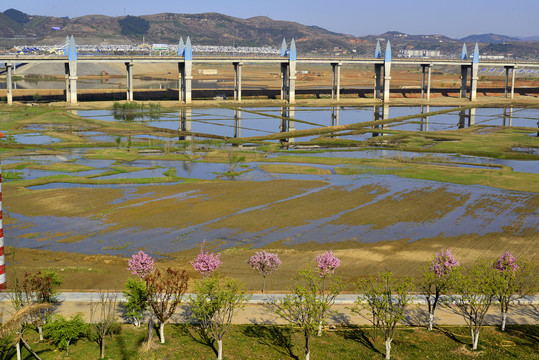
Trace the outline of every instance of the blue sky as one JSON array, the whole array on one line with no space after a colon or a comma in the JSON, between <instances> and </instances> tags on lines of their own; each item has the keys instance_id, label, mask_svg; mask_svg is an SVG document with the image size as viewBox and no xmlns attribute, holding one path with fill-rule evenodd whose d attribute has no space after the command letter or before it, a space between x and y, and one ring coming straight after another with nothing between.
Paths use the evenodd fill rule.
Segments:
<instances>
[{"instance_id":1,"label":"blue sky","mask_svg":"<svg viewBox=\"0 0 539 360\"><path fill-rule=\"evenodd\" d=\"M456 38L472 34L494 33L515 36L539 36L539 0L514 0L510 1L492 0L411 0L407 1L389 0L384 1L374 0L367 1L361 0L273 0L269 1L251 0L200 0L196 1L162 0L155 1L141 0L93 0L89 1L59 0L23 0L19 2L5 2L0 11L4 11L11 7L30 14L74 17L91 14L100 14L113 16L154 14L163 12L190 13L217 12L241 18L263 15L276 20L296 21L308 25L316 25L332 31L361 36L395 30L410 34L441 34Z\"/></svg>"}]
</instances>

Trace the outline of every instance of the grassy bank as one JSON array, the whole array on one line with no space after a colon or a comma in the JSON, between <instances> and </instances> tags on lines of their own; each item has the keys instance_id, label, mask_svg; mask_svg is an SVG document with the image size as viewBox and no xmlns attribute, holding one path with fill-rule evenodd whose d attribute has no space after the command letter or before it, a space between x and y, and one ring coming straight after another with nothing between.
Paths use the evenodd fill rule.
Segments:
<instances>
[{"instance_id":1,"label":"grassy bank","mask_svg":"<svg viewBox=\"0 0 539 360\"><path fill-rule=\"evenodd\" d=\"M539 359L539 326L509 326L504 334L494 327L483 327L478 350L471 352L469 329L465 327L439 327L430 332L421 327L398 327L392 347L392 359L421 359L430 358L443 360L462 359L486 359L490 360L525 359ZM169 359L188 360L211 359L216 358L215 345L208 345L199 336L190 325L172 324L165 327L166 344L153 344L150 351L140 350L145 336L145 329L136 329L129 325L118 327L117 332L106 339L106 359ZM269 360L304 359L303 352L296 342L295 337L302 338L291 328L286 326L266 325L243 325L233 327L225 337L223 343L224 359L246 360L250 359ZM339 360L360 359L382 359L385 352L383 339L379 334L376 338L371 327L340 327L324 333L322 337L313 337L311 344L311 359ZM83 339L70 346L70 358L74 360L99 359L99 348L97 343ZM34 331L28 330L25 337L44 360L65 359L65 351L56 350L46 342L39 343ZM23 359L30 355L24 348ZM17 358L13 356L6 360Z\"/></svg>"}]
</instances>

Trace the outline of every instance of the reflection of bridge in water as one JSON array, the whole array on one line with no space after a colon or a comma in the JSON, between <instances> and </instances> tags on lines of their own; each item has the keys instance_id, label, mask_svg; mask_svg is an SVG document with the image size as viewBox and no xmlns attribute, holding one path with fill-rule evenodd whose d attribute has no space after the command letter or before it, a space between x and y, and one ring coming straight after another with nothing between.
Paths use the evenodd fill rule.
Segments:
<instances>
[{"instance_id":1,"label":"reflection of bridge in water","mask_svg":"<svg viewBox=\"0 0 539 360\"><path fill-rule=\"evenodd\" d=\"M504 113L493 115L477 114L477 108L462 109L446 114L443 120L438 117L445 115L434 115L430 114L431 106L425 104L417 108L421 111L411 120L396 121L391 123L375 124L380 121L391 119L391 107L387 104L372 106L372 119L375 123L361 130L362 135L369 134L373 137L389 135L386 130L427 131L453 130L466 128L475 125L491 127L509 127L513 126L514 113L515 109L511 107L498 108ZM231 109L233 113L230 125L220 125L228 129L228 133L211 134L204 134L200 127L194 130L193 123L197 127L198 120L192 114L192 109L188 107L179 110L179 140L192 140L196 137L214 136L221 138L232 138L237 139L242 138L242 130L262 130L258 128L254 129L252 125L241 124L243 113L253 113L252 111L240 108ZM295 131L297 121L311 126L313 130L317 125L324 128L324 124L317 124L296 118L296 108L292 106L285 106L280 108L279 115L269 115L268 121L277 120L272 126L263 128L268 134L277 133L287 133ZM338 106L327 108L326 123L331 127L337 127L334 132L330 132L323 135L332 138L337 138L350 135L350 129L339 129L342 112L348 111ZM279 140L284 143L294 143L297 139L290 137L284 137ZM534 120L534 126L539 127L539 120L535 126ZM533 120L526 118L527 123ZM252 121L252 117L246 121ZM350 124L350 118L346 123ZM533 126L526 124L528 128ZM270 128L274 126L274 131Z\"/></svg>"},{"instance_id":2,"label":"reflection of bridge in water","mask_svg":"<svg viewBox=\"0 0 539 360\"><path fill-rule=\"evenodd\" d=\"M288 46L284 40L280 56L264 56L250 57L234 55L193 57L193 51L189 37L185 44L180 40L177 56L117 56L113 55L93 56L78 56L74 40L72 36L65 50L65 56L0 55L0 63L4 63L6 68L6 103L11 104L13 100L12 74L15 63L62 63L65 67L65 95L67 103L77 103L77 64L86 63L121 63L125 64L127 85L126 100L134 101L133 68L136 64L159 63L175 63L178 67L178 100L189 104L192 100L193 63L202 64L231 64L234 69L234 100L241 102L242 96L242 67L246 64L253 66L260 64L274 64L280 67L280 98L294 105L296 97L296 70L298 64L324 64L332 67L331 98L338 101L341 94L340 75L342 66L365 65L373 66L375 75L372 93L375 99L380 99L387 103L390 97L391 75L392 66L409 65L420 66L422 70L420 94L423 99L430 100L432 74L431 70L433 66L448 66L460 68L461 77L460 98L468 98L472 101L476 100L479 69L479 50L476 44L473 56L469 57L465 44L459 60L421 59L392 59L391 46L388 40L385 49L385 55L382 59L381 43L378 43L374 53L374 58L297 58L294 39ZM506 97L513 98L515 91L515 78L516 68L539 68L539 63L525 62L482 62L481 66L504 69L506 77L504 91ZM539 89L528 89L529 92L535 92ZM314 89L309 91L317 93Z\"/></svg>"}]
</instances>

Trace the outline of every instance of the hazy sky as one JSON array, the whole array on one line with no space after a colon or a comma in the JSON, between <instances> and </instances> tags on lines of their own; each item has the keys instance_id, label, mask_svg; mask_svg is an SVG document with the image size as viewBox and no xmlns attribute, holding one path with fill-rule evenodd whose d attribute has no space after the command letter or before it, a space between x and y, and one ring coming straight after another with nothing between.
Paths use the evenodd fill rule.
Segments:
<instances>
[{"instance_id":1,"label":"hazy sky","mask_svg":"<svg viewBox=\"0 0 539 360\"><path fill-rule=\"evenodd\" d=\"M19 2L5 2L0 12L12 7L32 15L67 16L71 18L84 15L99 14L114 16L155 14L163 12L190 13L217 12L241 18L263 15L276 20L296 21L308 25L316 25L332 31L361 36L395 30L410 34L442 34L455 38L459 38L472 34L494 33L515 36L539 36L539 0L514 0L510 1L494 0L408 0L365 1L361 0L273 0L269 1L251 0L197 0L193 1L165 0L152 1L144 0L94 0L88 1L66 0L23 0Z\"/></svg>"}]
</instances>

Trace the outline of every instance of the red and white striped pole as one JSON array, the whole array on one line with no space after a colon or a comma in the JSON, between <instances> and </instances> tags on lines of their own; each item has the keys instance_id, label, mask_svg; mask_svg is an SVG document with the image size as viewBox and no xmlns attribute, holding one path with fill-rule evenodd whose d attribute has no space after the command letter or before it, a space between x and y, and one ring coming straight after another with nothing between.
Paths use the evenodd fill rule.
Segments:
<instances>
[{"instance_id":1,"label":"red and white striped pole","mask_svg":"<svg viewBox=\"0 0 539 360\"><path fill-rule=\"evenodd\" d=\"M5 267L4 244L4 239L2 221L2 202L1 179L1 166L0 169L0 290L6 290L6 280ZM0 132L0 139L6 136Z\"/></svg>"}]
</instances>

